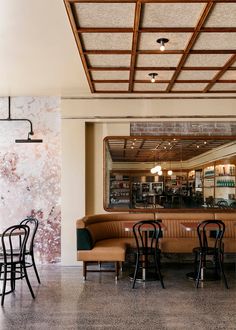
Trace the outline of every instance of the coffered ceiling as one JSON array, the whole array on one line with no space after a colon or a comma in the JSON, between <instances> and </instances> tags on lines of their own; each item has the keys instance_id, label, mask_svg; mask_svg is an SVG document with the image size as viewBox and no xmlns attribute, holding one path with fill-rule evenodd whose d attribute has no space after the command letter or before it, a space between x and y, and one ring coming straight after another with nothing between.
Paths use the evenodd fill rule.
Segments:
<instances>
[{"instance_id":1,"label":"coffered ceiling","mask_svg":"<svg viewBox=\"0 0 236 330\"><path fill-rule=\"evenodd\" d=\"M143 162L166 161L185 161L209 152L213 151L213 149L226 146L231 143L235 143L234 137L207 137L197 138L187 137L183 138L163 137L108 137L106 140L107 146L113 162ZM228 155L228 157L236 156L234 151L234 154Z\"/></svg>"},{"instance_id":2,"label":"coffered ceiling","mask_svg":"<svg viewBox=\"0 0 236 330\"><path fill-rule=\"evenodd\" d=\"M236 1L224 0L191 0L187 1L179 0L107 0L64 0L65 5L82 62L89 86L92 93L100 93L177 94L209 94L236 93ZM170 39L164 51L160 51L160 45L155 41L160 38ZM149 72L158 74L154 83L150 82Z\"/></svg>"}]
</instances>

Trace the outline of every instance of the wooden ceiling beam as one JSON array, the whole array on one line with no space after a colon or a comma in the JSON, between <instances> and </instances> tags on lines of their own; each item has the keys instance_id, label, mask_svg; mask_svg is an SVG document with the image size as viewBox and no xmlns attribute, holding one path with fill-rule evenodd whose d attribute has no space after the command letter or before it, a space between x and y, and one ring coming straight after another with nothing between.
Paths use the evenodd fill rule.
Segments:
<instances>
[{"instance_id":1,"label":"wooden ceiling beam","mask_svg":"<svg viewBox=\"0 0 236 330\"><path fill-rule=\"evenodd\" d=\"M137 1L135 8L135 12L134 27L132 45L132 52L130 66L129 88L129 92L132 92L133 88L133 83L135 71L136 61L137 60L136 53L138 45L139 32L138 34L141 16L142 5L140 1Z\"/></svg>"},{"instance_id":2,"label":"wooden ceiling beam","mask_svg":"<svg viewBox=\"0 0 236 330\"><path fill-rule=\"evenodd\" d=\"M91 71L130 71L130 68L128 67L89 67L88 70Z\"/></svg>"},{"instance_id":3,"label":"wooden ceiling beam","mask_svg":"<svg viewBox=\"0 0 236 330\"><path fill-rule=\"evenodd\" d=\"M76 32L81 34L84 33L133 33L133 27L115 27L117 28L109 27L84 27L82 28L78 28ZM140 33L157 33L161 32L172 33L193 33L195 29L193 28L195 27L156 27L158 28L152 27L154 28L141 28L137 31ZM205 33L229 33L236 32L236 28L234 27L201 27L200 32Z\"/></svg>"},{"instance_id":4,"label":"wooden ceiling beam","mask_svg":"<svg viewBox=\"0 0 236 330\"><path fill-rule=\"evenodd\" d=\"M139 0L143 3L187 3L209 3L213 1L211 0ZM222 3L220 2L227 3L232 3L236 1L234 0L212 0L216 3ZM87 1L91 1L93 0L89 0Z\"/></svg>"},{"instance_id":5,"label":"wooden ceiling beam","mask_svg":"<svg viewBox=\"0 0 236 330\"><path fill-rule=\"evenodd\" d=\"M77 32L80 33L133 33L133 28L101 28L83 27L85 28L81 28L77 29Z\"/></svg>"},{"instance_id":6,"label":"wooden ceiling beam","mask_svg":"<svg viewBox=\"0 0 236 330\"><path fill-rule=\"evenodd\" d=\"M161 32L172 33L192 33L196 30L195 29L194 27L152 27L146 28L144 27L139 30L139 33L157 33ZM201 27L200 32L205 33L225 33L236 32L236 27Z\"/></svg>"},{"instance_id":7,"label":"wooden ceiling beam","mask_svg":"<svg viewBox=\"0 0 236 330\"><path fill-rule=\"evenodd\" d=\"M98 90L100 91L96 91L96 93L101 94L130 94L131 92L124 90L112 90L114 91L108 90ZM142 91L134 91L131 93L138 94L166 94L166 91L156 91L148 90L144 91L144 90ZM205 92L209 94L215 93L216 94L221 93L230 94L230 93L234 94L236 92L236 88L235 86L235 90L225 90L209 91ZM188 94L202 94L203 92L204 91L198 90L188 90ZM184 90L182 91L172 91L168 94L186 94L186 91Z\"/></svg>"},{"instance_id":8,"label":"wooden ceiling beam","mask_svg":"<svg viewBox=\"0 0 236 330\"><path fill-rule=\"evenodd\" d=\"M88 70L91 71L128 71L131 69L128 67L88 67ZM222 70L222 67L208 67L204 66L206 67L184 67L183 66L182 71L217 71ZM138 71L148 71L152 70L157 71L155 70L164 71L172 71L176 70L176 67L136 67L135 70ZM228 70L231 71L235 71L236 69L236 67L229 67Z\"/></svg>"},{"instance_id":9,"label":"wooden ceiling beam","mask_svg":"<svg viewBox=\"0 0 236 330\"><path fill-rule=\"evenodd\" d=\"M72 5L70 2L66 1L64 1L65 6L70 23L75 39L76 43L80 56L82 63L87 79L90 89L91 93L93 93L95 92L94 87L92 83L90 73L88 69L87 62L84 54L83 53L83 49L81 41L78 33L77 32L77 27L75 23L73 12Z\"/></svg>"},{"instance_id":10,"label":"wooden ceiling beam","mask_svg":"<svg viewBox=\"0 0 236 330\"><path fill-rule=\"evenodd\" d=\"M84 54L89 55L94 54L96 54L94 55L99 54L114 55L115 54L119 55L124 54L131 54L131 50L84 50Z\"/></svg>"},{"instance_id":11,"label":"wooden ceiling beam","mask_svg":"<svg viewBox=\"0 0 236 330\"><path fill-rule=\"evenodd\" d=\"M232 56L226 63L220 72L218 72L212 80L205 88L203 92L205 93L209 91L215 83L217 81L221 78L226 71L227 71L228 67L232 66L235 63L236 59L236 54ZM235 91L236 89L236 84L235 86Z\"/></svg>"},{"instance_id":12,"label":"wooden ceiling beam","mask_svg":"<svg viewBox=\"0 0 236 330\"><path fill-rule=\"evenodd\" d=\"M132 50L99 50L93 49L95 50L84 50L83 54L88 55L96 55L100 54L113 55L121 55L125 54L130 55L132 54ZM210 50L202 49L200 50L190 50L188 54L236 54L236 49L214 50ZM136 54L144 54L148 55L155 54L159 54L164 56L167 54L185 54L185 50L167 50L163 53L162 51L158 50L138 50L137 49Z\"/></svg>"},{"instance_id":13,"label":"wooden ceiling beam","mask_svg":"<svg viewBox=\"0 0 236 330\"><path fill-rule=\"evenodd\" d=\"M66 2L71 3L135 3L138 1L142 2L143 3L187 3L185 2L192 3L207 3L213 1L211 0L168 0L65 0ZM214 2L218 3L222 2L227 3L231 3L236 1L234 0L214 0Z\"/></svg>"},{"instance_id":14,"label":"wooden ceiling beam","mask_svg":"<svg viewBox=\"0 0 236 330\"><path fill-rule=\"evenodd\" d=\"M171 91L171 90L174 85L175 81L178 77L181 71L181 70L185 63L188 57L190 51L193 46L198 38L200 29L201 29L213 8L215 4L214 1L209 1L205 7L201 15L195 28L195 32L192 35L185 49L185 51L180 60L176 70L166 90L167 93Z\"/></svg>"},{"instance_id":15,"label":"wooden ceiling beam","mask_svg":"<svg viewBox=\"0 0 236 330\"><path fill-rule=\"evenodd\" d=\"M129 81L130 80L108 79L100 79L98 80L93 80L93 83L128 83ZM175 83L206 83L206 84L211 82L213 80L195 79L190 79L186 80L176 80ZM150 80L145 79L141 80L134 80L134 83L142 83L153 84ZM225 83L236 83L236 79L230 79L226 80L221 80L218 82ZM168 83L172 80L156 80L156 81L154 84L164 83Z\"/></svg>"}]
</instances>

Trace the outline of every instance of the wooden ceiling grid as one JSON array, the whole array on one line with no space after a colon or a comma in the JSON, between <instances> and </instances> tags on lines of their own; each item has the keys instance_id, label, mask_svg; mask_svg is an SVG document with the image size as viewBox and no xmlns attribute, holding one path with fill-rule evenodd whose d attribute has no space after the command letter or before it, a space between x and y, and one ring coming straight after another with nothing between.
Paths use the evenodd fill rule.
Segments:
<instances>
[{"instance_id":1,"label":"wooden ceiling grid","mask_svg":"<svg viewBox=\"0 0 236 330\"><path fill-rule=\"evenodd\" d=\"M232 139L223 139L219 138L211 139L202 139L197 138L187 139L179 139L175 140L167 137L159 139L150 139L150 137L140 138L136 139L126 137L128 138L109 138L107 142L111 157L113 162L144 162L148 161L152 162L157 161L176 161L187 160L232 142Z\"/></svg>"},{"instance_id":2,"label":"wooden ceiling grid","mask_svg":"<svg viewBox=\"0 0 236 330\"><path fill-rule=\"evenodd\" d=\"M236 93L236 1L229 0L108 0L64 0L65 5L90 89L92 93L231 93ZM161 37L169 39L164 52L160 51L159 46L156 40ZM151 83L148 74L155 71L158 75L155 83Z\"/></svg>"}]
</instances>

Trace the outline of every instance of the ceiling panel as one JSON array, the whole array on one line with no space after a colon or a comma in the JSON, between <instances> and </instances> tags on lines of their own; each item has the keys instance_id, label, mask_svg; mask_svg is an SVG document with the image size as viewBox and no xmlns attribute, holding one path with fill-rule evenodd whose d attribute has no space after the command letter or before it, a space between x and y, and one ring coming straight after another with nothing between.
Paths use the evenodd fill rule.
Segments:
<instances>
[{"instance_id":1,"label":"ceiling panel","mask_svg":"<svg viewBox=\"0 0 236 330\"><path fill-rule=\"evenodd\" d=\"M193 55L189 55L189 56L186 62L186 66L205 67L210 67L208 66L215 67L222 67L227 61L232 56L228 54L195 54Z\"/></svg>"},{"instance_id":2,"label":"ceiling panel","mask_svg":"<svg viewBox=\"0 0 236 330\"><path fill-rule=\"evenodd\" d=\"M235 27L236 25L236 3L217 3L214 8L205 25L207 27Z\"/></svg>"},{"instance_id":3,"label":"ceiling panel","mask_svg":"<svg viewBox=\"0 0 236 330\"><path fill-rule=\"evenodd\" d=\"M168 85L169 84L163 83L153 83L147 82L149 83L135 83L134 86L134 90L137 91L165 91Z\"/></svg>"},{"instance_id":4,"label":"ceiling panel","mask_svg":"<svg viewBox=\"0 0 236 330\"><path fill-rule=\"evenodd\" d=\"M123 50L130 49L132 46L132 33L82 33L81 35L83 44L85 49L88 50L93 50L95 45L97 50Z\"/></svg>"},{"instance_id":5,"label":"ceiling panel","mask_svg":"<svg viewBox=\"0 0 236 330\"><path fill-rule=\"evenodd\" d=\"M174 87L173 85L173 90L176 91L187 91L185 90L194 91L199 91L203 90L206 86L206 83L175 83Z\"/></svg>"},{"instance_id":6,"label":"ceiling panel","mask_svg":"<svg viewBox=\"0 0 236 330\"><path fill-rule=\"evenodd\" d=\"M90 64L91 66L102 67L129 67L130 63L130 55L115 55L95 54L97 55L92 54L87 56Z\"/></svg>"},{"instance_id":7,"label":"ceiling panel","mask_svg":"<svg viewBox=\"0 0 236 330\"><path fill-rule=\"evenodd\" d=\"M219 71L188 71L186 70L181 72L178 78L180 80L209 80L213 78L218 72Z\"/></svg>"},{"instance_id":8,"label":"ceiling panel","mask_svg":"<svg viewBox=\"0 0 236 330\"><path fill-rule=\"evenodd\" d=\"M236 79L234 73L236 69L236 1L208 0L170 0L166 1L160 0L106 0L64 0L72 28L89 85L92 93L108 93L120 91L127 93L158 93L163 94L180 93L185 94L198 93L205 94L215 92L221 97L222 93L234 93L236 89ZM160 44L156 40L162 38L169 40L165 45L165 50L160 50ZM149 73L157 73L156 82L151 85Z\"/></svg>"},{"instance_id":9,"label":"ceiling panel","mask_svg":"<svg viewBox=\"0 0 236 330\"><path fill-rule=\"evenodd\" d=\"M236 80L236 70L232 70L232 71L229 70L227 71L221 76L220 80Z\"/></svg>"},{"instance_id":10,"label":"ceiling panel","mask_svg":"<svg viewBox=\"0 0 236 330\"><path fill-rule=\"evenodd\" d=\"M95 88L97 91L101 91L105 90L112 91L112 90L117 91L128 91L128 84L122 83L95 83Z\"/></svg>"},{"instance_id":11,"label":"ceiling panel","mask_svg":"<svg viewBox=\"0 0 236 330\"><path fill-rule=\"evenodd\" d=\"M201 49L212 50L225 49L223 50L232 49L236 49L236 32L227 33L227 37L226 39L226 35L223 31L222 33L202 33L199 37L193 48L194 49Z\"/></svg>"},{"instance_id":12,"label":"ceiling panel","mask_svg":"<svg viewBox=\"0 0 236 330\"><path fill-rule=\"evenodd\" d=\"M236 84L234 83L219 83L221 82L217 83L210 89L214 91L217 90L215 91L220 91L229 90L236 91Z\"/></svg>"},{"instance_id":13,"label":"ceiling panel","mask_svg":"<svg viewBox=\"0 0 236 330\"><path fill-rule=\"evenodd\" d=\"M93 71L92 74L92 79L95 80L128 80L129 78L129 71Z\"/></svg>"},{"instance_id":14,"label":"ceiling panel","mask_svg":"<svg viewBox=\"0 0 236 330\"><path fill-rule=\"evenodd\" d=\"M188 1L185 3L165 3L167 4L161 3L145 3L143 10L143 17L141 27L194 27L196 24L204 6L204 3L187 3Z\"/></svg>"},{"instance_id":15,"label":"ceiling panel","mask_svg":"<svg viewBox=\"0 0 236 330\"><path fill-rule=\"evenodd\" d=\"M116 27L120 28L125 27L133 27L134 20L134 16L135 4L133 3L122 3L122 1L119 3L103 3L89 2L90 1L82 3L76 3L73 5L74 15L77 20L77 24L81 27Z\"/></svg>"},{"instance_id":16,"label":"ceiling panel","mask_svg":"<svg viewBox=\"0 0 236 330\"><path fill-rule=\"evenodd\" d=\"M146 55L142 54L137 56L137 67L147 67L151 66L156 67L176 67L181 57L181 55L164 54Z\"/></svg>"}]
</instances>

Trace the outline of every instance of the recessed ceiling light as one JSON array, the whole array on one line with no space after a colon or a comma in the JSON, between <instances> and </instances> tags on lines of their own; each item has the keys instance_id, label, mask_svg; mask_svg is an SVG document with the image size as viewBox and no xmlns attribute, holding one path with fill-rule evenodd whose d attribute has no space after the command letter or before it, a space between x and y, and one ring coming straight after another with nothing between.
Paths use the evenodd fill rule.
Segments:
<instances>
[{"instance_id":1,"label":"recessed ceiling light","mask_svg":"<svg viewBox=\"0 0 236 330\"><path fill-rule=\"evenodd\" d=\"M158 74L156 73L150 73L148 74L151 78L151 82L154 83L156 80L156 76L158 76Z\"/></svg>"},{"instance_id":2,"label":"recessed ceiling light","mask_svg":"<svg viewBox=\"0 0 236 330\"><path fill-rule=\"evenodd\" d=\"M165 44L170 40L166 38L159 38L158 40L157 38L157 43L161 44L160 45L160 50L163 51L165 50Z\"/></svg>"}]
</instances>

